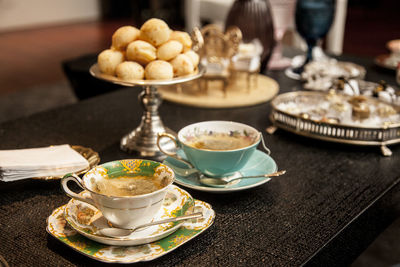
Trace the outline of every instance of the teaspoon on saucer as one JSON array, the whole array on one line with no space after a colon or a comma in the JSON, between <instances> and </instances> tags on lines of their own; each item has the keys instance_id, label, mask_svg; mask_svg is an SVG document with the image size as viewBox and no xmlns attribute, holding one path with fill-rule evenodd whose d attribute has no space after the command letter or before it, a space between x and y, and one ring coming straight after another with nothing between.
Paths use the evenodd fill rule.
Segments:
<instances>
[{"instance_id":1,"label":"teaspoon on saucer","mask_svg":"<svg viewBox=\"0 0 400 267\"><path fill-rule=\"evenodd\" d=\"M166 165L172 168L174 172L178 175L182 177L185 177L195 173L200 173L200 171L194 168L181 168L174 165L168 162L165 162Z\"/></svg>"},{"instance_id":2,"label":"teaspoon on saucer","mask_svg":"<svg viewBox=\"0 0 400 267\"><path fill-rule=\"evenodd\" d=\"M276 177L282 175L286 173L286 170L281 170L283 171L279 171L267 174L263 174L251 176L243 176L228 178L230 177L218 178L212 178L201 175L199 177L199 182L205 185L213 187L225 187L230 183L235 180L241 179L256 178L263 178Z\"/></svg>"},{"instance_id":3,"label":"teaspoon on saucer","mask_svg":"<svg viewBox=\"0 0 400 267\"><path fill-rule=\"evenodd\" d=\"M201 212L197 212L187 215L185 215L167 219L158 221L155 221L141 225L138 226L132 229L112 228L104 228L99 230L99 231L102 235L110 237L121 238L125 237L138 230L149 226L179 221L196 218L203 217L203 213Z\"/></svg>"}]
</instances>

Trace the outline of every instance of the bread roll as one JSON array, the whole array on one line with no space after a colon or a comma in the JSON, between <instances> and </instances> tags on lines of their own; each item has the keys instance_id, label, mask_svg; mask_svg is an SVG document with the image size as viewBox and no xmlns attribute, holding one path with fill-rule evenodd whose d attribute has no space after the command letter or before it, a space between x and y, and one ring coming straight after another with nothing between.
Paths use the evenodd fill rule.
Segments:
<instances>
[{"instance_id":1,"label":"bread roll","mask_svg":"<svg viewBox=\"0 0 400 267\"><path fill-rule=\"evenodd\" d=\"M148 43L144 41L138 40L129 44L126 51L126 55L127 59L131 61L135 61L143 65L145 65L152 61L156 59L156 48L149 43Z\"/></svg>"},{"instance_id":2,"label":"bread roll","mask_svg":"<svg viewBox=\"0 0 400 267\"><path fill-rule=\"evenodd\" d=\"M190 58L193 64L194 68L196 68L198 66L199 62L200 59L198 54L192 50L190 50L184 53L184 54Z\"/></svg>"},{"instance_id":3,"label":"bread roll","mask_svg":"<svg viewBox=\"0 0 400 267\"><path fill-rule=\"evenodd\" d=\"M187 32L177 31L173 31L171 34L170 39L173 40L179 41L183 46L183 51L185 52L191 49L192 45L192 41L190 36Z\"/></svg>"},{"instance_id":4,"label":"bread roll","mask_svg":"<svg viewBox=\"0 0 400 267\"><path fill-rule=\"evenodd\" d=\"M132 26L123 26L116 30L112 36L112 48L119 50L125 50L128 44L139 38L140 32L138 29Z\"/></svg>"},{"instance_id":5,"label":"bread roll","mask_svg":"<svg viewBox=\"0 0 400 267\"><path fill-rule=\"evenodd\" d=\"M144 23L140 29L140 39L141 39L148 42L157 47L166 42L170 39L171 31L166 23L162 20L154 18L148 20Z\"/></svg>"},{"instance_id":6,"label":"bread roll","mask_svg":"<svg viewBox=\"0 0 400 267\"><path fill-rule=\"evenodd\" d=\"M97 60L99 68L101 72L106 74L113 75L115 74L115 70L118 64L119 64L124 61L124 56L122 52L117 50L108 49L103 51L98 55L98 58Z\"/></svg>"},{"instance_id":7,"label":"bread roll","mask_svg":"<svg viewBox=\"0 0 400 267\"><path fill-rule=\"evenodd\" d=\"M160 80L169 79L173 78L173 69L170 63L167 62L162 60L156 60L151 62L146 66L145 71L145 77L146 79L155 80Z\"/></svg>"},{"instance_id":8,"label":"bread roll","mask_svg":"<svg viewBox=\"0 0 400 267\"><path fill-rule=\"evenodd\" d=\"M144 77L144 68L139 64L135 62L131 61L127 61L120 63L116 68L116 76L121 79L126 81L133 80L142 80Z\"/></svg>"},{"instance_id":9,"label":"bread roll","mask_svg":"<svg viewBox=\"0 0 400 267\"><path fill-rule=\"evenodd\" d=\"M192 61L189 56L188 56L184 54L180 54L171 61L170 62L173 68L174 76L181 76L190 74L194 72L194 67Z\"/></svg>"},{"instance_id":10,"label":"bread roll","mask_svg":"<svg viewBox=\"0 0 400 267\"><path fill-rule=\"evenodd\" d=\"M182 52L183 46L180 42L173 40L171 40L167 42L158 47L157 52L157 57L158 59L168 61L174 58Z\"/></svg>"}]
</instances>

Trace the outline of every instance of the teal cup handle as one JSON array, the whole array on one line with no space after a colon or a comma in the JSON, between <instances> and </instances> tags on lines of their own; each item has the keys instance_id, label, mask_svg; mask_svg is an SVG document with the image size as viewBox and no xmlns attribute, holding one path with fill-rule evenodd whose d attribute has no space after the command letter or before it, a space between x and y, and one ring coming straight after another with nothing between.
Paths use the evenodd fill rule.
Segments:
<instances>
[{"instance_id":1,"label":"teal cup handle","mask_svg":"<svg viewBox=\"0 0 400 267\"><path fill-rule=\"evenodd\" d=\"M264 149L267 153L269 156L271 152L269 148L266 146L264 138L261 132L259 133L262 145Z\"/></svg>"},{"instance_id":2,"label":"teal cup handle","mask_svg":"<svg viewBox=\"0 0 400 267\"><path fill-rule=\"evenodd\" d=\"M183 159L180 157L175 153L171 153L167 151L164 150L160 144L161 139L163 138L167 138L171 139L174 143L176 147L176 148L181 149L182 147L182 146L179 140L174 136L170 134L166 133L158 133L157 144L158 147L161 152L166 155L184 163L190 167L191 168L195 168L192 163Z\"/></svg>"}]
</instances>

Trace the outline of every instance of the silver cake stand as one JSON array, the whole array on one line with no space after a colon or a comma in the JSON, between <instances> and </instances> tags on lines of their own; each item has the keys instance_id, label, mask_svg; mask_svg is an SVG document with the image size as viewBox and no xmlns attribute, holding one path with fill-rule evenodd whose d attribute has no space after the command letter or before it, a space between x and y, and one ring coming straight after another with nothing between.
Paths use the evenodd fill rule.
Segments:
<instances>
[{"instance_id":1,"label":"silver cake stand","mask_svg":"<svg viewBox=\"0 0 400 267\"><path fill-rule=\"evenodd\" d=\"M101 73L97 64L93 64L90 69L90 74L96 78L116 84L129 87L140 86L143 88L142 92L138 95L139 101L142 105L144 112L140 125L121 139L120 146L122 150L131 153L136 152L143 157L162 158L166 156L160 152L157 145L157 139L158 133L162 133L166 132L171 134L176 135L172 130L164 126L158 113L158 109L162 102L162 98L160 94L157 90L157 86L164 86L178 84L196 79L202 76L206 68L200 66L195 74L175 78L168 80L137 80L123 81L114 76ZM163 139L166 140L160 143L165 150L173 150L175 146L169 139L165 138Z\"/></svg>"}]
</instances>

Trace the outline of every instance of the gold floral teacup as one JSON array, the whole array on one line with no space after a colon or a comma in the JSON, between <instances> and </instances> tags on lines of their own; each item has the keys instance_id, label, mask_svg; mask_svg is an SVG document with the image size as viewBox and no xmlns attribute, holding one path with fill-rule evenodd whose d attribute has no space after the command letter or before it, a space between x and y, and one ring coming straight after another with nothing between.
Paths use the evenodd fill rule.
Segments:
<instances>
[{"instance_id":1,"label":"gold floral teacup","mask_svg":"<svg viewBox=\"0 0 400 267\"><path fill-rule=\"evenodd\" d=\"M95 167L86 173L81 180L76 174L69 174L65 175L61 182L63 190L72 198L91 204L101 211L104 217L115 227L130 229L142 224L150 222L161 207L168 188L172 183L174 179L174 172L167 166L158 162L148 160L136 159L128 159L109 162ZM90 197L85 197L70 190L67 183L72 180L82 188L90 193Z\"/></svg>"}]
</instances>

